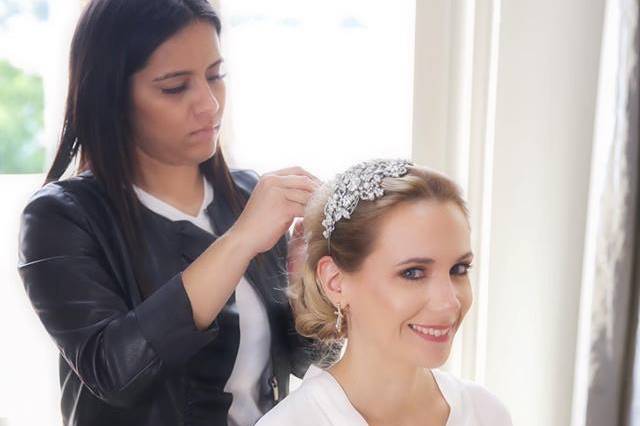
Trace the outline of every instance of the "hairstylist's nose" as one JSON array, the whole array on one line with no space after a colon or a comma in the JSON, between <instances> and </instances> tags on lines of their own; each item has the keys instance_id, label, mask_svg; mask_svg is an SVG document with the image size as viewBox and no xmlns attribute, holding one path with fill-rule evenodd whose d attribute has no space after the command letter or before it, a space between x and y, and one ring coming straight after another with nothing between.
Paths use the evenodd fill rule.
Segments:
<instances>
[{"instance_id":1,"label":"hairstylist's nose","mask_svg":"<svg viewBox=\"0 0 640 426\"><path fill-rule=\"evenodd\" d=\"M220 103L211 88L208 84L200 85L197 89L197 97L194 109L196 117L205 121L211 120L220 109Z\"/></svg>"}]
</instances>

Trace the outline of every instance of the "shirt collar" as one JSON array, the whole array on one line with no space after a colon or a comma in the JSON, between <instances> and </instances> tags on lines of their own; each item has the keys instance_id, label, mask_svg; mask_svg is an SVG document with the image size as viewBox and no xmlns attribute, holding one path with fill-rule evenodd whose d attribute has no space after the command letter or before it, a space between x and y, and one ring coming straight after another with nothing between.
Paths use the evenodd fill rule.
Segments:
<instances>
[{"instance_id":1,"label":"shirt collar","mask_svg":"<svg viewBox=\"0 0 640 426\"><path fill-rule=\"evenodd\" d=\"M192 216L178 209L170 204L147 192L141 188L133 184L133 189L141 203L150 210L173 221L179 221L183 220L194 221L206 215L208 209L214 200L214 193L213 188L206 178L202 176L203 181L204 193L203 201L200 208L197 216Z\"/></svg>"}]
</instances>

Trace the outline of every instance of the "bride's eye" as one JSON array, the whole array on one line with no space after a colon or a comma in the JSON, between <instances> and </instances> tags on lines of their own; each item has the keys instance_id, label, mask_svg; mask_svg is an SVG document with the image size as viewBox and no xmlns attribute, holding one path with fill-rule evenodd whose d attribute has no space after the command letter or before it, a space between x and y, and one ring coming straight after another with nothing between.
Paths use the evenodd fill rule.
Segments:
<instances>
[{"instance_id":1,"label":"bride's eye","mask_svg":"<svg viewBox=\"0 0 640 426\"><path fill-rule=\"evenodd\" d=\"M403 270L401 274L403 278L410 280L417 280L423 278L425 275L423 270L419 268L408 268L410 269Z\"/></svg>"},{"instance_id":2,"label":"bride's eye","mask_svg":"<svg viewBox=\"0 0 640 426\"><path fill-rule=\"evenodd\" d=\"M458 276L462 276L467 275L470 270L472 266L471 264L467 263L461 263L456 265L450 270L450 274L453 275Z\"/></svg>"}]
</instances>

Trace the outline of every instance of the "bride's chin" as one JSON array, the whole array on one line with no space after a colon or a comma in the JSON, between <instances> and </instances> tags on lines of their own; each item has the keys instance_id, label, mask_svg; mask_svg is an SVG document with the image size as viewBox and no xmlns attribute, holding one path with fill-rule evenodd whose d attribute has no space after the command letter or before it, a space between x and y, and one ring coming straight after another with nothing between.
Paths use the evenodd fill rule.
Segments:
<instances>
[{"instance_id":1,"label":"bride's chin","mask_svg":"<svg viewBox=\"0 0 640 426\"><path fill-rule=\"evenodd\" d=\"M416 363L416 367L423 368L433 369L442 367L446 363L449 358L450 352L450 348L445 349L447 350L430 351L427 353L423 353L419 355L419 358Z\"/></svg>"}]
</instances>

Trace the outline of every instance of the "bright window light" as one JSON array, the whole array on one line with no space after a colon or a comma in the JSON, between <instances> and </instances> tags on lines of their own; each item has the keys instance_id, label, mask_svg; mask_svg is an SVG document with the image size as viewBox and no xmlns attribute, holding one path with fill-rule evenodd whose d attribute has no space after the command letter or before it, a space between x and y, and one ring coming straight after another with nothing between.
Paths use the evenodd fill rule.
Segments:
<instances>
[{"instance_id":1,"label":"bright window light","mask_svg":"<svg viewBox=\"0 0 640 426\"><path fill-rule=\"evenodd\" d=\"M393 3L365 0L328 0L321 2L285 0L234 0L222 2L222 13L226 27L223 31L223 51L228 64L228 107L232 141L230 149L233 164L262 172L293 165L301 165L322 177L328 177L358 161L381 157L409 157L411 152L411 135L415 1L401 1Z\"/></svg>"}]
</instances>

